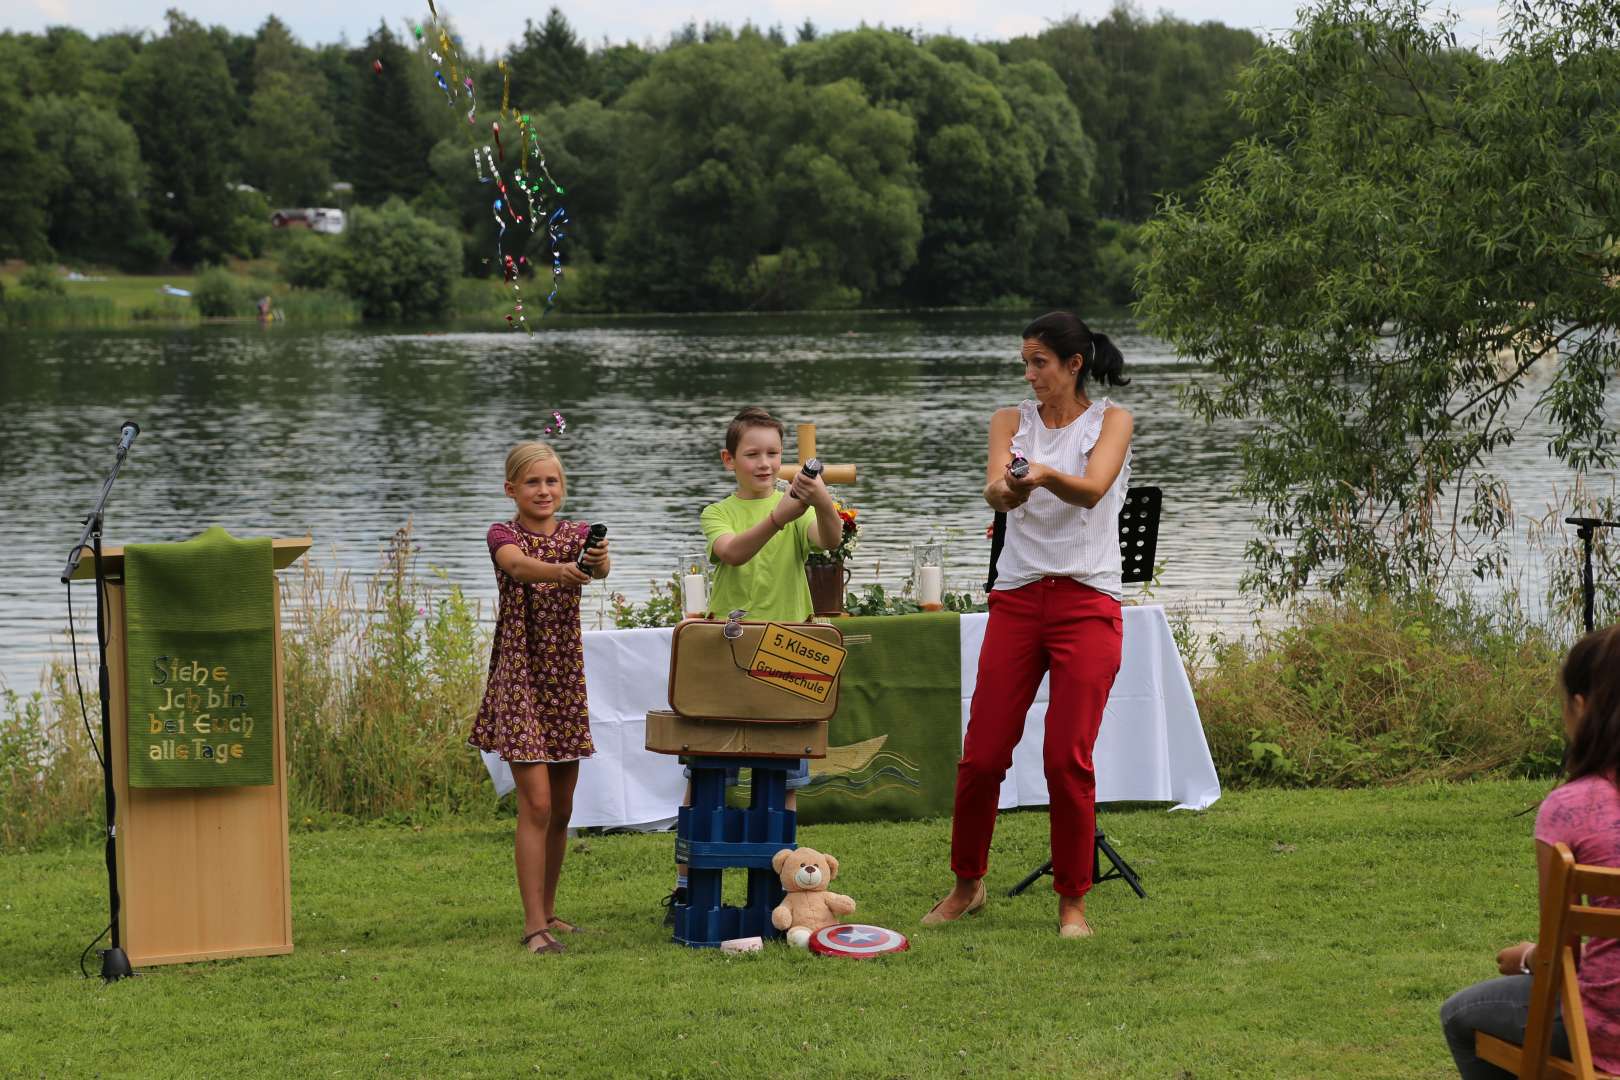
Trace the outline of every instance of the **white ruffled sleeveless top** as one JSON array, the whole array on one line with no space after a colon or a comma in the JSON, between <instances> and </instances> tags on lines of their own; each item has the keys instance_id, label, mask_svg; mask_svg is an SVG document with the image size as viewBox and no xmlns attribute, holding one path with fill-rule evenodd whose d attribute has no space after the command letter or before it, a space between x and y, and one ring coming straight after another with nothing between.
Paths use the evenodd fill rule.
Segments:
<instances>
[{"instance_id":1,"label":"white ruffled sleeveless top","mask_svg":"<svg viewBox=\"0 0 1620 1080\"><path fill-rule=\"evenodd\" d=\"M1044 489L1036 489L1026 503L1008 513L1004 546L998 558L995 590L1012 590L1047 576L1069 577L1118 599L1122 594L1118 520L1130 479L1131 457L1129 449L1119 473L1104 497L1092 509L1069 504ZM1029 460L1071 475L1084 476L1090 453L1100 436L1105 411L1113 405L1107 398L1097 400L1073 422L1057 430L1046 427L1039 414L1037 401L1026 400L1019 404L1019 424L1011 445Z\"/></svg>"}]
</instances>

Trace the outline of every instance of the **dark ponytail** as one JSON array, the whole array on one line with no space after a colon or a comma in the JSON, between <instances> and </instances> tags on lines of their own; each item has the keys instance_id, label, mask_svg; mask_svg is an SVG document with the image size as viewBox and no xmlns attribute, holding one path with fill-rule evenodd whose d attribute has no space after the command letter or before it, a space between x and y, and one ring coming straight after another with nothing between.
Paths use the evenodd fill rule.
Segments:
<instances>
[{"instance_id":1,"label":"dark ponytail","mask_svg":"<svg viewBox=\"0 0 1620 1080\"><path fill-rule=\"evenodd\" d=\"M1566 770L1569 781L1589 775L1600 775L1620 785L1620 625L1613 625L1584 636L1572 647L1561 669L1560 680L1565 695L1581 694L1585 699L1586 708L1566 752Z\"/></svg>"},{"instance_id":2,"label":"dark ponytail","mask_svg":"<svg viewBox=\"0 0 1620 1080\"><path fill-rule=\"evenodd\" d=\"M1051 349L1062 360L1079 354L1083 361L1081 381L1088 377L1101 384L1119 386L1131 382L1123 373L1124 360L1121 353L1107 335L1092 331L1079 317L1067 312L1052 312L1033 321L1024 330L1022 336L1025 340L1036 339Z\"/></svg>"}]
</instances>

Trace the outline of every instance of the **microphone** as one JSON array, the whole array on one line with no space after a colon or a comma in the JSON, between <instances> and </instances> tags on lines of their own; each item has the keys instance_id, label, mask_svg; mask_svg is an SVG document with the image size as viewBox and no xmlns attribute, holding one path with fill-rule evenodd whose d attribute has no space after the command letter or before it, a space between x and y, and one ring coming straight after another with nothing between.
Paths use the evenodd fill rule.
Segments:
<instances>
[{"instance_id":1,"label":"microphone","mask_svg":"<svg viewBox=\"0 0 1620 1080\"><path fill-rule=\"evenodd\" d=\"M584 556L604 538L607 532L607 525L599 523L590 525L586 540L580 556L576 563L577 568L582 572L589 574L590 570L584 562Z\"/></svg>"},{"instance_id":2,"label":"microphone","mask_svg":"<svg viewBox=\"0 0 1620 1080\"><path fill-rule=\"evenodd\" d=\"M811 458L802 465L801 469L801 473L813 479L819 476L822 472L824 467L818 458ZM795 498L800 497L795 493L790 490L789 495Z\"/></svg>"},{"instance_id":3,"label":"microphone","mask_svg":"<svg viewBox=\"0 0 1620 1080\"><path fill-rule=\"evenodd\" d=\"M131 420L126 420L122 426L120 439L117 449L117 454L120 459L127 454L140 430L139 425Z\"/></svg>"}]
</instances>

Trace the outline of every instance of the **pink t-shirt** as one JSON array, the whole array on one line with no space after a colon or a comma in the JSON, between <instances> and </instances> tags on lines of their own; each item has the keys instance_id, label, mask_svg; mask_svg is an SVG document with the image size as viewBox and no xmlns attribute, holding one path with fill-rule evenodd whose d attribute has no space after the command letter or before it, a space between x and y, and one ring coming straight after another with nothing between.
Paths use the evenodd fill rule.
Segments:
<instances>
[{"instance_id":1,"label":"pink t-shirt","mask_svg":"<svg viewBox=\"0 0 1620 1080\"><path fill-rule=\"evenodd\" d=\"M1620 793L1609 779L1590 775L1556 788L1543 800L1536 819L1535 839L1548 844L1564 843L1570 847L1578 864L1620 868ZM1578 977L1595 1066L1606 1072L1620 1071L1620 941L1594 938L1586 942ZM1620 901L1606 898L1595 901L1599 907L1620 907Z\"/></svg>"}]
</instances>

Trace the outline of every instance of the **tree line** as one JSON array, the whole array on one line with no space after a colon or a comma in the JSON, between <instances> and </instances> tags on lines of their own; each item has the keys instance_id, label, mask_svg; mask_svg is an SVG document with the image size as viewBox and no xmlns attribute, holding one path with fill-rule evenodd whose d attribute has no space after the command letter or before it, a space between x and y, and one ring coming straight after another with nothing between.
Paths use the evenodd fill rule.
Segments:
<instances>
[{"instance_id":1,"label":"tree line","mask_svg":"<svg viewBox=\"0 0 1620 1080\"><path fill-rule=\"evenodd\" d=\"M338 181L356 207L399 201L394 220L443 225L459 237L462 272L479 277L498 273L489 189L480 186L471 151L489 140L507 70L512 105L532 115L572 219L563 259L588 274L596 305L632 310L1128 301L1141 256L1135 230L1166 194L1186 198L1249 127L1226 103L1239 70L1261 44L1248 31L1138 14L1122 6L1095 23L1069 18L1034 36L989 43L876 27L823 35L809 20L796 29L688 25L660 46L584 42L558 8L525 28L503 57L469 56L481 108L474 128L440 91L410 29L381 24L360 44L305 45L273 15L254 34L235 34L170 10L163 34L110 33L95 38L68 27L0 36L0 256L148 269L216 263L266 252L274 207L332 205ZM551 254L529 251L545 276Z\"/></svg>"}]
</instances>

